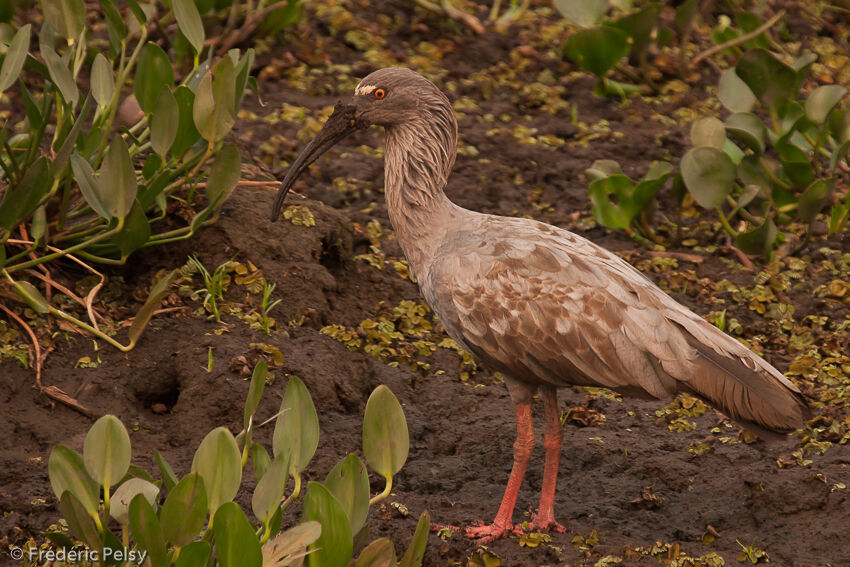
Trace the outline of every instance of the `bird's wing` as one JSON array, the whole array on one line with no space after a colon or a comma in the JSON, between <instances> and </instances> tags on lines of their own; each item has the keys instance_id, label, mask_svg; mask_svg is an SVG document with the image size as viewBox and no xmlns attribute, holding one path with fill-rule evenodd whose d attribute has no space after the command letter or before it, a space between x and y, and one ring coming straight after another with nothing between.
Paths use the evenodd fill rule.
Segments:
<instances>
[{"instance_id":1,"label":"bird's wing","mask_svg":"<svg viewBox=\"0 0 850 567\"><path fill-rule=\"evenodd\" d=\"M486 218L482 225L453 234L444 243L422 286L426 297L451 335L488 363L524 382L564 386L570 384L595 385L662 398L682 390L692 391L713 403L733 418L783 432L800 426L806 405L795 386L764 360L676 302L626 262L587 240L555 227L522 219Z\"/></svg>"}]
</instances>

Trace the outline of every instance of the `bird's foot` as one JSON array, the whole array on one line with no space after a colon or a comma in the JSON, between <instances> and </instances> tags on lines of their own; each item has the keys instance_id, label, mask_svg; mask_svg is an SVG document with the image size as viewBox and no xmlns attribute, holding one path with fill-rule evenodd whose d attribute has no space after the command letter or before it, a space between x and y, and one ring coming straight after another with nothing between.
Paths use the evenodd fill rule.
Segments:
<instances>
[{"instance_id":1,"label":"bird's foot","mask_svg":"<svg viewBox=\"0 0 850 567\"><path fill-rule=\"evenodd\" d=\"M515 526L509 521L504 523L496 522L486 525L479 521L476 525L466 527L464 533L467 538L479 540L479 543L486 544L511 534L521 535L524 533L519 525Z\"/></svg>"},{"instance_id":2,"label":"bird's foot","mask_svg":"<svg viewBox=\"0 0 850 567\"><path fill-rule=\"evenodd\" d=\"M529 531L546 532L552 531L560 533L564 533L567 529L562 525L553 519L555 518L548 514L532 514L532 521L528 524Z\"/></svg>"}]
</instances>

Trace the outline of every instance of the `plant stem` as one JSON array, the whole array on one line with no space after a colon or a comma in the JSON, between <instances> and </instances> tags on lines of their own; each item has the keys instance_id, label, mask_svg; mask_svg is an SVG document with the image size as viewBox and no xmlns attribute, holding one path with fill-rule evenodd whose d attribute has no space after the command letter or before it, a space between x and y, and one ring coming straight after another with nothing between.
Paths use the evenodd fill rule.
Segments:
<instances>
[{"instance_id":1,"label":"plant stem","mask_svg":"<svg viewBox=\"0 0 850 567\"><path fill-rule=\"evenodd\" d=\"M780 10L769 20L751 32L737 37L733 39L708 49L702 52L692 59L692 64L696 65L701 61L717 53L724 51L725 49L737 46L747 42L757 37L763 33L778 22L785 14L785 10Z\"/></svg>"},{"instance_id":2,"label":"plant stem","mask_svg":"<svg viewBox=\"0 0 850 567\"><path fill-rule=\"evenodd\" d=\"M724 229L728 234L734 238L738 237L738 232L733 229L729 223L727 218L719 206L715 208L715 209L722 225Z\"/></svg>"},{"instance_id":3,"label":"plant stem","mask_svg":"<svg viewBox=\"0 0 850 567\"><path fill-rule=\"evenodd\" d=\"M385 475L386 483L385 489L380 493L369 500L369 507L387 498L390 494L392 487L392 475Z\"/></svg>"}]
</instances>

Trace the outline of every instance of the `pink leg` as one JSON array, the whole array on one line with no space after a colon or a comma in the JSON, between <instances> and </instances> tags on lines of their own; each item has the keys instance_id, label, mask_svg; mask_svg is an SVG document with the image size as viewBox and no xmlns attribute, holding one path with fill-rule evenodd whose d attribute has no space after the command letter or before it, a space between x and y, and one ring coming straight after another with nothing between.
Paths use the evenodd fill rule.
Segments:
<instances>
[{"instance_id":1,"label":"pink leg","mask_svg":"<svg viewBox=\"0 0 850 567\"><path fill-rule=\"evenodd\" d=\"M542 492L538 512L533 518L531 526L535 530L564 532L565 528L554 520L554 499L559 461L563 437L563 433L559 413L557 398L557 390L553 387L542 387L546 424L544 436L545 460Z\"/></svg>"},{"instance_id":2,"label":"pink leg","mask_svg":"<svg viewBox=\"0 0 850 567\"><path fill-rule=\"evenodd\" d=\"M530 403L521 403L516 405L517 425L517 436L514 446L514 462L503 498L497 514L492 524L484 526L466 528L465 533L468 538L482 538L482 543L487 543L504 536L514 531L512 516L520 488L534 444L534 437Z\"/></svg>"}]
</instances>

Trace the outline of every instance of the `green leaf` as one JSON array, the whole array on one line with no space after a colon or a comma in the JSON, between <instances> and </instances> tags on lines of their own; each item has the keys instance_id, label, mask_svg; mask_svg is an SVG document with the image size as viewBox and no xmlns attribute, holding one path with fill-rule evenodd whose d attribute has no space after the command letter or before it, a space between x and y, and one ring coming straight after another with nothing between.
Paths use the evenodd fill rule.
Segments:
<instances>
[{"instance_id":1,"label":"green leaf","mask_svg":"<svg viewBox=\"0 0 850 567\"><path fill-rule=\"evenodd\" d=\"M231 129L235 121L235 71L231 59L225 56L212 71L204 75L196 89L193 110L194 122L201 136L210 143L216 142L224 137Z\"/></svg>"},{"instance_id":2,"label":"green leaf","mask_svg":"<svg viewBox=\"0 0 850 567\"><path fill-rule=\"evenodd\" d=\"M705 117L696 120L692 123L690 131L691 142L694 147L700 147L704 146L722 149L726 140L726 130L724 124L719 119L712 117Z\"/></svg>"},{"instance_id":3,"label":"green leaf","mask_svg":"<svg viewBox=\"0 0 850 567\"><path fill-rule=\"evenodd\" d=\"M222 567L261 567L263 562L261 546L252 526L239 506L234 502L225 502L216 512L214 522L214 531L217 557Z\"/></svg>"},{"instance_id":4,"label":"green leaf","mask_svg":"<svg viewBox=\"0 0 850 567\"><path fill-rule=\"evenodd\" d=\"M155 504L157 496L159 492L159 488L150 482L139 478L130 478L121 484L115 491L112 497L109 511L111 516L123 525L127 525L129 521L129 510L131 502L135 497L140 495L146 499L151 505Z\"/></svg>"},{"instance_id":5,"label":"green leaf","mask_svg":"<svg viewBox=\"0 0 850 567\"><path fill-rule=\"evenodd\" d=\"M758 48L746 52L737 63L735 70L737 74L747 85L760 102L773 111L777 111L784 103L795 95L797 87L797 73L790 67L780 61L766 50Z\"/></svg>"},{"instance_id":6,"label":"green leaf","mask_svg":"<svg viewBox=\"0 0 850 567\"><path fill-rule=\"evenodd\" d=\"M162 478L163 486L170 492L177 483L178 479L175 474L172 468L163 455L158 450L154 449L154 457ZM172 271L170 275L173 277L175 271Z\"/></svg>"},{"instance_id":7,"label":"green leaf","mask_svg":"<svg viewBox=\"0 0 850 567\"><path fill-rule=\"evenodd\" d=\"M583 0L579 1L571 0L554 0L554 4L557 10L570 22L581 27L587 27L595 25L602 17L608 9L608 0Z\"/></svg>"},{"instance_id":8,"label":"green leaf","mask_svg":"<svg viewBox=\"0 0 850 567\"><path fill-rule=\"evenodd\" d=\"M586 175L593 181L610 176L623 174L622 170L617 161L604 159L602 160L595 160L589 169L585 170Z\"/></svg>"},{"instance_id":9,"label":"green leaf","mask_svg":"<svg viewBox=\"0 0 850 567\"><path fill-rule=\"evenodd\" d=\"M318 539L322 531L321 523L314 521L307 521L278 534L267 542L262 548L263 560L263 565L267 567L275 567L279 565L295 565L294 560L304 555L307 547Z\"/></svg>"},{"instance_id":10,"label":"green leaf","mask_svg":"<svg viewBox=\"0 0 850 567\"><path fill-rule=\"evenodd\" d=\"M205 436L195 454L191 471L199 473L204 482L208 499L208 510L212 513L220 507L223 503L231 501L236 495L241 481L241 455L234 438L228 429L219 426Z\"/></svg>"},{"instance_id":11,"label":"green leaf","mask_svg":"<svg viewBox=\"0 0 850 567\"><path fill-rule=\"evenodd\" d=\"M56 497L61 499L62 493L71 492L90 515L96 515L99 505L99 488L97 484L91 477L86 469L83 456L66 446L59 444L52 447L48 463L48 474L51 486Z\"/></svg>"},{"instance_id":12,"label":"green leaf","mask_svg":"<svg viewBox=\"0 0 850 567\"><path fill-rule=\"evenodd\" d=\"M772 219L768 217L763 224L749 231L741 233L737 236L736 241L738 247L747 254L758 254L768 258L770 255L777 236L777 229Z\"/></svg>"},{"instance_id":13,"label":"green leaf","mask_svg":"<svg viewBox=\"0 0 850 567\"><path fill-rule=\"evenodd\" d=\"M251 76L250 72L253 66L255 54L254 49L248 49L243 57L238 62L234 61L236 81L235 79L234 113L238 113L241 106L242 101L247 90L246 87ZM232 49L229 53L237 51Z\"/></svg>"},{"instance_id":14,"label":"green leaf","mask_svg":"<svg viewBox=\"0 0 850 567\"><path fill-rule=\"evenodd\" d=\"M104 415L90 428L85 438L83 454L86 468L93 479L103 486L108 487L115 486L124 476L129 468L131 455L130 439L127 431L122 422L116 417L112 415Z\"/></svg>"},{"instance_id":15,"label":"green leaf","mask_svg":"<svg viewBox=\"0 0 850 567\"><path fill-rule=\"evenodd\" d=\"M568 40L564 48L566 55L582 68L601 78L623 58L629 53L630 47L628 34L622 30L606 25L598 27L582 30L573 34Z\"/></svg>"},{"instance_id":16,"label":"green leaf","mask_svg":"<svg viewBox=\"0 0 850 567\"><path fill-rule=\"evenodd\" d=\"M658 27L658 20L662 5L657 3L649 3L636 12L627 15L611 23L612 26L620 29L626 32L632 40L630 50L630 56L631 60L637 60L645 53L651 44L653 31Z\"/></svg>"},{"instance_id":17,"label":"green leaf","mask_svg":"<svg viewBox=\"0 0 850 567\"><path fill-rule=\"evenodd\" d=\"M79 101L79 90L70 69L67 65L56 53L52 47L44 44L40 46L40 52L47 67L50 79L58 88L65 102L73 106Z\"/></svg>"},{"instance_id":18,"label":"green leaf","mask_svg":"<svg viewBox=\"0 0 850 567\"><path fill-rule=\"evenodd\" d=\"M322 527L321 536L308 548L314 551L307 558L307 567L345 567L353 555L353 540L347 517L340 504L327 488L320 483L312 481L308 483L303 505L303 516L306 520L319 522Z\"/></svg>"},{"instance_id":19,"label":"green leaf","mask_svg":"<svg viewBox=\"0 0 850 567\"><path fill-rule=\"evenodd\" d=\"M53 30L59 35L67 40L76 40L81 33L85 24L85 6L83 0L41 0L42 11L44 18Z\"/></svg>"},{"instance_id":20,"label":"green leaf","mask_svg":"<svg viewBox=\"0 0 850 567\"><path fill-rule=\"evenodd\" d=\"M626 213L623 208L624 203L631 204L634 185L631 179L624 175L611 175L611 176L595 180L589 185L588 193L593 206L594 217L597 222L609 228L621 230L629 227L634 217ZM615 197L615 202L610 198L611 194Z\"/></svg>"},{"instance_id":21,"label":"green leaf","mask_svg":"<svg viewBox=\"0 0 850 567\"><path fill-rule=\"evenodd\" d=\"M765 148L766 128L760 119L754 114L747 112L739 112L731 115L727 118L725 126L728 134L743 144L755 153L760 154L764 152Z\"/></svg>"},{"instance_id":22,"label":"green leaf","mask_svg":"<svg viewBox=\"0 0 850 567\"><path fill-rule=\"evenodd\" d=\"M370 489L368 473L365 465L357 455L350 454L345 458L340 460L328 474L324 484L339 502L346 514L351 528L353 538L365 525L369 509Z\"/></svg>"},{"instance_id":23,"label":"green leaf","mask_svg":"<svg viewBox=\"0 0 850 567\"><path fill-rule=\"evenodd\" d=\"M814 181L803 193L800 197L798 203L798 217L805 223L809 224L815 219L816 215L822 211L824 207L828 202L837 178L833 177L828 179L819 179Z\"/></svg>"},{"instance_id":24,"label":"green leaf","mask_svg":"<svg viewBox=\"0 0 850 567\"><path fill-rule=\"evenodd\" d=\"M95 549L99 549L102 544L100 534L94 521L91 515L73 493L67 491L62 494L60 501L60 507L64 518L73 534L90 548Z\"/></svg>"},{"instance_id":25,"label":"green leaf","mask_svg":"<svg viewBox=\"0 0 850 567\"><path fill-rule=\"evenodd\" d=\"M252 464L257 482L261 480L271 463L271 460L268 453L264 447L257 443L252 443L251 448L251 454Z\"/></svg>"},{"instance_id":26,"label":"green leaf","mask_svg":"<svg viewBox=\"0 0 850 567\"><path fill-rule=\"evenodd\" d=\"M179 122L179 110L177 102L169 86L163 86L150 118L151 138L151 146L155 152L164 158L176 139Z\"/></svg>"},{"instance_id":27,"label":"green leaf","mask_svg":"<svg viewBox=\"0 0 850 567\"><path fill-rule=\"evenodd\" d=\"M196 54L200 54L205 40L205 33L202 21L194 0L172 0L172 4L175 16L180 30L192 46Z\"/></svg>"},{"instance_id":28,"label":"green leaf","mask_svg":"<svg viewBox=\"0 0 850 567\"><path fill-rule=\"evenodd\" d=\"M216 155L215 160L211 168L206 187L206 194L212 208L219 208L228 199L235 189L241 176L241 155L235 144L230 143L223 146Z\"/></svg>"},{"instance_id":29,"label":"green leaf","mask_svg":"<svg viewBox=\"0 0 850 567\"><path fill-rule=\"evenodd\" d=\"M409 448L409 433L403 409L395 396L389 388L384 385L380 385L371 394L366 405L362 431L363 452L367 462L379 474L385 477L395 475L401 468L407 459Z\"/></svg>"},{"instance_id":30,"label":"green leaf","mask_svg":"<svg viewBox=\"0 0 850 567\"><path fill-rule=\"evenodd\" d=\"M152 567L167 567L169 562L168 554L165 539L158 519L151 503L144 494L137 494L130 502L128 513L130 526L137 548L147 552Z\"/></svg>"},{"instance_id":31,"label":"green leaf","mask_svg":"<svg viewBox=\"0 0 850 567\"><path fill-rule=\"evenodd\" d=\"M370 543L361 553L353 567L395 567L396 563L395 550L392 541L387 538L380 538Z\"/></svg>"},{"instance_id":32,"label":"green leaf","mask_svg":"<svg viewBox=\"0 0 850 567\"><path fill-rule=\"evenodd\" d=\"M211 554L211 545L205 541L194 541L183 547L174 567L205 567Z\"/></svg>"},{"instance_id":33,"label":"green leaf","mask_svg":"<svg viewBox=\"0 0 850 567\"><path fill-rule=\"evenodd\" d=\"M91 84L91 89L92 95L100 107L110 104L115 89L113 72L111 64L103 54L98 53L92 65Z\"/></svg>"},{"instance_id":34,"label":"green leaf","mask_svg":"<svg viewBox=\"0 0 850 567\"><path fill-rule=\"evenodd\" d=\"M274 454L291 453L290 474L299 474L312 458L318 445L319 431L319 425L317 413L311 397L305 385L297 376L292 376L289 380L280 408L280 414L276 423L273 438L273 444Z\"/></svg>"},{"instance_id":35,"label":"green leaf","mask_svg":"<svg viewBox=\"0 0 850 567\"><path fill-rule=\"evenodd\" d=\"M0 94L15 83L20 73L27 58L31 31L31 24L27 24L18 29L9 45L0 69Z\"/></svg>"},{"instance_id":36,"label":"green leaf","mask_svg":"<svg viewBox=\"0 0 850 567\"><path fill-rule=\"evenodd\" d=\"M281 504L289 475L289 453L282 453L277 455L272 463L264 472L254 491L252 498L252 510L254 514L264 525L268 523Z\"/></svg>"},{"instance_id":37,"label":"green leaf","mask_svg":"<svg viewBox=\"0 0 850 567\"><path fill-rule=\"evenodd\" d=\"M32 309L38 313L43 314L49 313L50 307L47 301L41 293L31 284L25 281L15 281L13 284L15 291Z\"/></svg>"},{"instance_id":38,"label":"green leaf","mask_svg":"<svg viewBox=\"0 0 850 567\"><path fill-rule=\"evenodd\" d=\"M91 97L87 96L78 115L73 121L73 125L64 138L59 137L54 144L54 150L58 145L51 169L55 180L60 180L64 178L69 159L74 150L79 144L79 135L84 124L86 124L91 101Z\"/></svg>"},{"instance_id":39,"label":"green leaf","mask_svg":"<svg viewBox=\"0 0 850 567\"><path fill-rule=\"evenodd\" d=\"M676 10L674 19L674 23L677 29L683 32L693 26L699 13L698 11L699 5L699 0L685 0Z\"/></svg>"},{"instance_id":40,"label":"green leaf","mask_svg":"<svg viewBox=\"0 0 850 567\"><path fill-rule=\"evenodd\" d=\"M752 110L756 101L756 97L747 85L737 74L734 68L730 68L723 71L721 74L718 86L718 98L725 108L732 112L748 112Z\"/></svg>"},{"instance_id":41,"label":"green leaf","mask_svg":"<svg viewBox=\"0 0 850 567\"><path fill-rule=\"evenodd\" d=\"M805 103L805 111L809 120L819 125L824 123L833 109L847 93L847 89L839 85L822 85L811 92Z\"/></svg>"},{"instance_id":42,"label":"green leaf","mask_svg":"<svg viewBox=\"0 0 850 567\"><path fill-rule=\"evenodd\" d=\"M149 239L151 232L150 224L144 210L138 200L134 200L132 208L126 218L122 231L116 235L112 237L112 242L118 247L121 252L122 261L126 259L132 252L142 247Z\"/></svg>"},{"instance_id":43,"label":"green leaf","mask_svg":"<svg viewBox=\"0 0 850 567\"><path fill-rule=\"evenodd\" d=\"M45 156L41 156L31 165L27 169L19 183L10 185L7 189L0 204L0 226L8 231L22 222L34 211L49 192L52 181L50 162Z\"/></svg>"},{"instance_id":44,"label":"green leaf","mask_svg":"<svg viewBox=\"0 0 850 567\"><path fill-rule=\"evenodd\" d=\"M807 187L814 179L815 172L806 152L797 146L790 143L781 143L776 146L776 150L782 163L783 170L788 178L795 187Z\"/></svg>"},{"instance_id":45,"label":"green leaf","mask_svg":"<svg viewBox=\"0 0 850 567\"><path fill-rule=\"evenodd\" d=\"M712 147L700 147L689 150L681 160L680 168L685 185L698 204L707 209L712 209L720 205L731 192L736 176L736 167L728 155L722 151Z\"/></svg>"},{"instance_id":46,"label":"green leaf","mask_svg":"<svg viewBox=\"0 0 850 567\"><path fill-rule=\"evenodd\" d=\"M106 211L113 217L123 218L129 214L135 200L137 189L137 183L134 169L130 158L128 148L121 135L116 135L108 147L98 177L98 195Z\"/></svg>"},{"instance_id":47,"label":"green leaf","mask_svg":"<svg viewBox=\"0 0 850 567\"><path fill-rule=\"evenodd\" d=\"M176 268L163 277L152 287L149 295L143 306L139 309L129 330L129 337L132 344L136 343L141 335L143 330L152 316L154 311L159 308L162 298L167 294L174 279L177 274ZM162 466L160 466L161 472L164 472ZM163 464L167 465L163 458ZM173 470L170 475L173 477ZM165 480L165 473L162 478Z\"/></svg>"},{"instance_id":48,"label":"green leaf","mask_svg":"<svg viewBox=\"0 0 850 567\"><path fill-rule=\"evenodd\" d=\"M430 527L430 517L427 510L422 512L418 521L416 530L407 550L399 563L398 567L421 567L427 544Z\"/></svg>"},{"instance_id":49,"label":"green leaf","mask_svg":"<svg viewBox=\"0 0 850 567\"><path fill-rule=\"evenodd\" d=\"M644 180L637 184L634 191L632 199L632 208L628 211L632 216L633 220L641 212L647 208L654 197L663 186L670 174L669 172L659 177Z\"/></svg>"},{"instance_id":50,"label":"green leaf","mask_svg":"<svg viewBox=\"0 0 850 567\"><path fill-rule=\"evenodd\" d=\"M134 79L134 94L141 109L147 114L151 114L156 108L157 101L164 87L172 89L174 81L174 72L167 55L156 43L148 42L143 48L140 55Z\"/></svg>"},{"instance_id":51,"label":"green leaf","mask_svg":"<svg viewBox=\"0 0 850 567\"><path fill-rule=\"evenodd\" d=\"M180 113L180 118L177 125L177 134L171 147L171 155L179 159L201 138L201 134L195 126L195 120L193 116L193 110L195 102L195 94L186 85L180 85L174 92L174 98L177 102L177 107Z\"/></svg>"},{"instance_id":52,"label":"green leaf","mask_svg":"<svg viewBox=\"0 0 850 567\"><path fill-rule=\"evenodd\" d=\"M263 393L267 376L267 363L263 360L259 360L254 368L246 400L243 417L243 429L248 430L251 424L253 416L261 400Z\"/></svg>"},{"instance_id":53,"label":"green leaf","mask_svg":"<svg viewBox=\"0 0 850 567\"><path fill-rule=\"evenodd\" d=\"M207 498L204 484L198 473L190 473L178 482L168 495L162 507L160 518L163 534L166 540L176 546L184 546L198 537L206 519L207 505Z\"/></svg>"}]
</instances>

